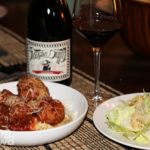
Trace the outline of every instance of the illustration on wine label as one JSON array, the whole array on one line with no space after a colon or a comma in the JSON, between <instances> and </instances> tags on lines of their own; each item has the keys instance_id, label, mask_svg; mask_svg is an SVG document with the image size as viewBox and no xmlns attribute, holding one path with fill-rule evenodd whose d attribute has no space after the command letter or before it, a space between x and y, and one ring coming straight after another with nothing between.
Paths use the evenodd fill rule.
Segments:
<instances>
[{"instance_id":1,"label":"illustration on wine label","mask_svg":"<svg viewBox=\"0 0 150 150\"><path fill-rule=\"evenodd\" d=\"M43 80L54 81L58 81L66 79L70 77L70 39L58 42L39 42L31 40L27 38L26 40L27 54L27 72L28 76L35 76Z\"/></svg>"}]
</instances>

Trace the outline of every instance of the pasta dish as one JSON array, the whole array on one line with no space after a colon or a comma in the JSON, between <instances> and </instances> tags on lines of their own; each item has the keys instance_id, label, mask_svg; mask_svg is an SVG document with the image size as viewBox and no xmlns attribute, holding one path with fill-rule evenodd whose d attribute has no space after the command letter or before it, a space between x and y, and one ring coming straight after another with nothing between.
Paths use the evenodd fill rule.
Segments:
<instances>
[{"instance_id":1,"label":"pasta dish","mask_svg":"<svg viewBox=\"0 0 150 150\"><path fill-rule=\"evenodd\" d=\"M6 89L0 92L0 129L4 130L19 131L34 131L53 128L56 127L63 125L71 121L73 119L72 118L70 114L66 112L65 108L60 100L53 99L50 95L48 88L47 88L41 80L32 76L31 77L27 77L23 79L20 79L17 85L18 94L16 95Z\"/></svg>"}]
</instances>

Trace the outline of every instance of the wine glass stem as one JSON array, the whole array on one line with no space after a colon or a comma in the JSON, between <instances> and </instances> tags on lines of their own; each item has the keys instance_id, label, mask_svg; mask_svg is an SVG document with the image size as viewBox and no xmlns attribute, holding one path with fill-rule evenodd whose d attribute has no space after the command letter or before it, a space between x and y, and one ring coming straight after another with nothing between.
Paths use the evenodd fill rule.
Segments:
<instances>
[{"instance_id":1,"label":"wine glass stem","mask_svg":"<svg viewBox=\"0 0 150 150\"><path fill-rule=\"evenodd\" d=\"M95 80L94 94L94 98L93 96L92 100L97 101L101 101L102 99L102 97L100 95L100 88L99 84L100 70L100 59L101 51L101 47L95 47L97 48L93 47L94 61L94 66Z\"/></svg>"}]
</instances>

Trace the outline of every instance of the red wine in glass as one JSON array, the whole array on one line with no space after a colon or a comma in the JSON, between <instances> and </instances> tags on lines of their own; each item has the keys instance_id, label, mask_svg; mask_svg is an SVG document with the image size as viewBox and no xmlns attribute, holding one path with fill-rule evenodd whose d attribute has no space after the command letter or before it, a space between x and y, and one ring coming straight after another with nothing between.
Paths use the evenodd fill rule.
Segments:
<instances>
[{"instance_id":1,"label":"red wine in glass","mask_svg":"<svg viewBox=\"0 0 150 150\"><path fill-rule=\"evenodd\" d=\"M81 21L81 20L74 18L73 25L77 33L79 33L82 37L86 39L88 43L94 47L100 47L104 45L108 40L118 32L122 25L121 23L117 22L118 21L111 17L105 19L93 18L88 18ZM92 22L93 26L91 27L89 23L90 22Z\"/></svg>"}]
</instances>

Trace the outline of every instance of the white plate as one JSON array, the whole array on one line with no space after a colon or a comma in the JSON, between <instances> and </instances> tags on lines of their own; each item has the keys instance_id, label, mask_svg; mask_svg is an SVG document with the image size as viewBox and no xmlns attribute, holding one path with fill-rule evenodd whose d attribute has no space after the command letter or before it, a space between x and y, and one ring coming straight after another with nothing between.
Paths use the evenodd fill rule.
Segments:
<instances>
[{"instance_id":1,"label":"white plate","mask_svg":"<svg viewBox=\"0 0 150 150\"><path fill-rule=\"evenodd\" d=\"M143 93L133 93L135 94L131 94L115 97L113 98L108 100L105 102L99 105L96 109L93 116L93 120L96 127L101 133L112 140L124 145L131 147L142 149L150 149L150 144L145 145L137 143L136 141L131 141L122 135L108 128L108 125L105 123L107 119L106 118L106 112L113 109L115 107L120 103L117 102L121 99L122 100L126 100L131 99L137 95L143 95Z\"/></svg>"},{"instance_id":2,"label":"white plate","mask_svg":"<svg viewBox=\"0 0 150 150\"><path fill-rule=\"evenodd\" d=\"M21 146L32 146L44 144L53 142L61 139L67 136L77 129L84 119L85 116L88 108L88 104L86 99L81 93L74 89L67 86L55 83L48 82L44 82L44 83L49 89L50 95L55 99L59 99L66 106L68 106L69 110L77 112L75 120L65 125L55 128L46 130L38 131L10 131L0 130L0 144L10 145ZM0 84L0 91L4 90L2 89L7 89L11 91L15 94L17 94L17 87L16 89L17 82L9 82L11 83Z\"/></svg>"}]
</instances>

